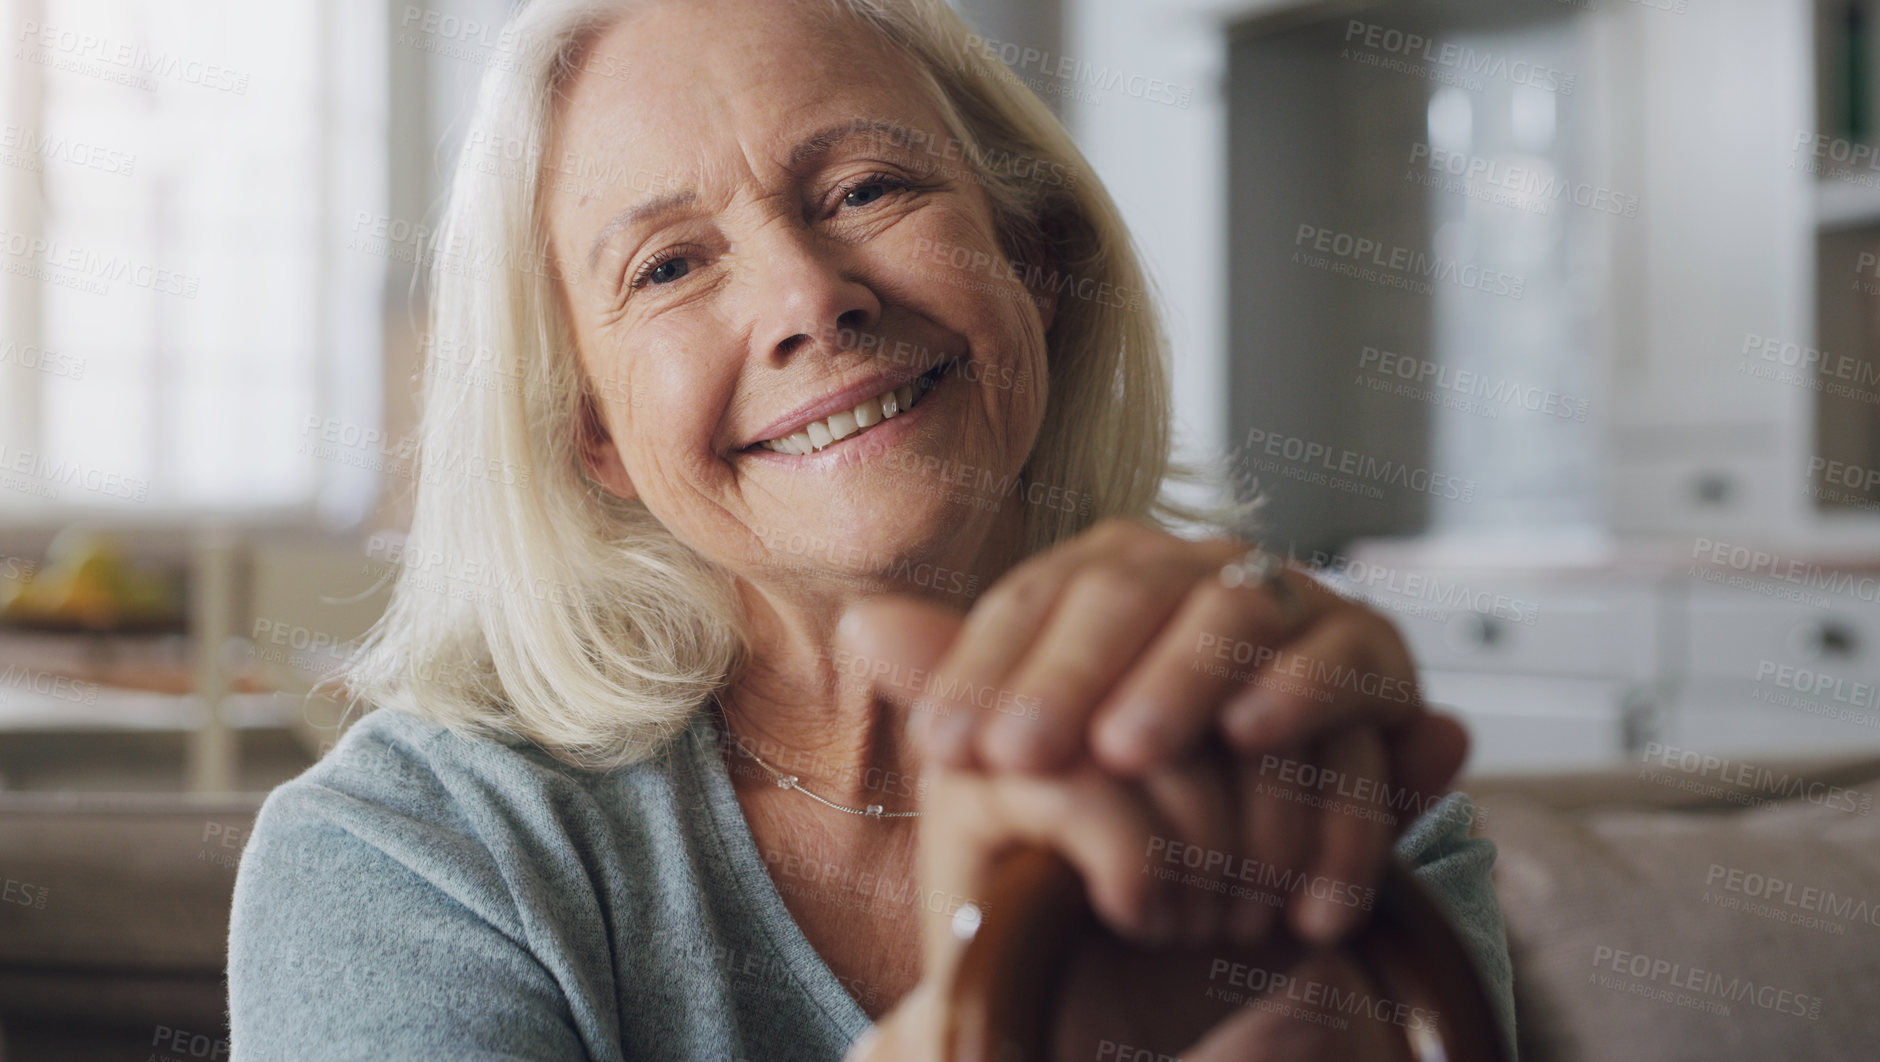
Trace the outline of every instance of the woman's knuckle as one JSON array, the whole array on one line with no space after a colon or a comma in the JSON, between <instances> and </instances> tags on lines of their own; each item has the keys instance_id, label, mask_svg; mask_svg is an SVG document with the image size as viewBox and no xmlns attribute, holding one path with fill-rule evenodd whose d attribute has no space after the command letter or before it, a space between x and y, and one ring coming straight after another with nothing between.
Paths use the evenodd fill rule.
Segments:
<instances>
[{"instance_id":1,"label":"woman's knuckle","mask_svg":"<svg viewBox=\"0 0 1880 1062\"><path fill-rule=\"evenodd\" d=\"M1113 565L1093 565L1080 570L1073 579L1073 593L1079 602L1111 610L1124 610L1145 604L1154 589L1138 574L1124 567Z\"/></svg>"},{"instance_id":2,"label":"woman's knuckle","mask_svg":"<svg viewBox=\"0 0 1880 1062\"><path fill-rule=\"evenodd\" d=\"M1212 615L1224 613L1233 614L1244 614L1253 610L1258 600L1257 593L1249 588L1231 587L1218 578L1199 579L1189 588L1187 598L1193 606Z\"/></svg>"},{"instance_id":3,"label":"woman's knuckle","mask_svg":"<svg viewBox=\"0 0 1880 1062\"><path fill-rule=\"evenodd\" d=\"M1094 540L1104 547L1104 552L1120 557L1143 561L1157 557L1167 552L1170 545L1179 541L1165 532L1137 520L1113 516L1097 526L1093 533Z\"/></svg>"},{"instance_id":4,"label":"woman's knuckle","mask_svg":"<svg viewBox=\"0 0 1880 1062\"><path fill-rule=\"evenodd\" d=\"M980 607L997 612L1028 612L1033 610L1041 598L1048 593L1048 585L1036 570L1020 570L1009 574L992 586L981 600Z\"/></svg>"}]
</instances>

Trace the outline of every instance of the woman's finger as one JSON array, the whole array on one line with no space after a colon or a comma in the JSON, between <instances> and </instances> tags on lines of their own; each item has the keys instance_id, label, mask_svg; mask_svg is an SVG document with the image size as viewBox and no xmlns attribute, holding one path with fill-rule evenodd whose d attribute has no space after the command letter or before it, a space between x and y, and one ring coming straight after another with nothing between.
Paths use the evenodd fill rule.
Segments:
<instances>
[{"instance_id":1,"label":"woman's finger","mask_svg":"<svg viewBox=\"0 0 1880 1062\"><path fill-rule=\"evenodd\" d=\"M1227 586L1217 577L1196 582L1186 592L1180 608L1122 682L1110 691L1096 711L1091 744L1097 760L1118 773L1133 774L1187 755L1214 726L1224 703L1253 675L1253 662L1272 652L1267 647L1282 642L1313 617L1295 618L1268 589Z\"/></svg>"},{"instance_id":2,"label":"woman's finger","mask_svg":"<svg viewBox=\"0 0 1880 1062\"><path fill-rule=\"evenodd\" d=\"M1401 817L1397 830L1400 834L1419 815L1429 810L1449 789L1467 758L1470 742L1467 730L1454 717L1436 712L1426 712L1415 717L1399 730L1391 734L1389 753L1392 784L1406 794L1402 803L1411 813Z\"/></svg>"},{"instance_id":3,"label":"woman's finger","mask_svg":"<svg viewBox=\"0 0 1880 1062\"><path fill-rule=\"evenodd\" d=\"M1301 876L1305 860L1316 839L1311 835L1312 815L1296 782L1280 777L1264 778L1248 761L1239 760L1234 771L1242 853L1259 865L1258 882L1251 887L1252 895L1231 906L1228 921L1229 935L1244 943L1255 943L1268 932L1278 913L1285 908Z\"/></svg>"},{"instance_id":4,"label":"woman's finger","mask_svg":"<svg viewBox=\"0 0 1880 1062\"><path fill-rule=\"evenodd\" d=\"M1228 739L1244 756L1262 755L1305 746L1337 728L1366 723L1391 729L1424 712L1411 658L1390 623L1364 609L1348 608L1326 617L1271 657L1222 711L1222 730Z\"/></svg>"},{"instance_id":5,"label":"woman's finger","mask_svg":"<svg viewBox=\"0 0 1880 1062\"><path fill-rule=\"evenodd\" d=\"M1094 912L1119 935L1150 943L1169 943L1176 927L1171 892L1151 870L1147 857L1157 838L1168 838L1170 829L1140 792L1092 767L1064 775L1044 777L1013 774L985 775L941 769L931 781L923 807L935 810L924 822L920 838L921 881L927 890L962 899L982 898L994 861L1016 844L1035 843L1055 850L1080 873ZM951 912L934 914L927 920L928 977L958 951Z\"/></svg>"},{"instance_id":6,"label":"woman's finger","mask_svg":"<svg viewBox=\"0 0 1880 1062\"><path fill-rule=\"evenodd\" d=\"M1148 772L1138 783L1174 834L1163 842L1151 842L1151 872L1179 885L1175 906L1180 916L1178 935L1190 944L1200 944L1216 937L1222 930L1230 898L1226 891L1229 881L1222 875L1234 866L1238 849L1237 824L1232 805L1231 765L1219 750L1208 750L1182 763Z\"/></svg>"},{"instance_id":7,"label":"woman's finger","mask_svg":"<svg viewBox=\"0 0 1880 1062\"><path fill-rule=\"evenodd\" d=\"M1311 881L1324 884L1296 896L1289 913L1296 932L1304 939L1327 945L1334 944L1361 922L1370 906L1364 899L1373 895L1381 861L1387 855L1397 816L1375 798L1332 796L1319 792L1316 831L1319 840ZM1383 794L1388 763L1383 742L1376 730L1366 725L1337 730L1325 740L1321 757L1326 773L1341 780L1341 793Z\"/></svg>"},{"instance_id":8,"label":"woman's finger","mask_svg":"<svg viewBox=\"0 0 1880 1062\"><path fill-rule=\"evenodd\" d=\"M1040 707L1036 715L995 715L981 724L977 751L980 762L1008 770L1049 771L1061 769L1087 753L1091 716L1179 609L1195 564L1187 557L1139 568L1108 561L1084 563L1061 587L1059 604L1024 657L1004 680L1022 702Z\"/></svg>"},{"instance_id":9,"label":"woman's finger","mask_svg":"<svg viewBox=\"0 0 1880 1062\"><path fill-rule=\"evenodd\" d=\"M853 1043L843 1057L843 1062L952 1062L941 1057L947 1033L946 1016L937 983L923 979L899 1004Z\"/></svg>"},{"instance_id":10,"label":"woman's finger","mask_svg":"<svg viewBox=\"0 0 1880 1062\"><path fill-rule=\"evenodd\" d=\"M981 710L948 712L945 724L925 729L930 755L950 766L988 765L1039 772L1064 769L1087 748L1088 723L1093 708L1171 615L1187 588L1245 549L1227 541L1190 542L1131 521L1113 520L1020 565L995 585L968 614L964 629L940 669L938 687L977 696Z\"/></svg>"},{"instance_id":11,"label":"woman's finger","mask_svg":"<svg viewBox=\"0 0 1880 1062\"><path fill-rule=\"evenodd\" d=\"M1036 705L1018 703L1001 684L1029 651L1056 607L1064 583L1092 553L1100 553L1125 532L1098 528L1022 562L993 585L970 610L946 655L936 663L929 711L917 723L914 734L933 763L954 767L975 766L982 715L991 714L981 703L980 691L991 690L994 709L1001 699L1021 714L1032 714Z\"/></svg>"},{"instance_id":12,"label":"woman's finger","mask_svg":"<svg viewBox=\"0 0 1880 1062\"><path fill-rule=\"evenodd\" d=\"M924 678L942 660L958 636L965 620L960 612L916 597L896 594L879 596L856 603L844 613L837 630L836 666L841 673L866 681L874 690L894 703L909 704L923 696Z\"/></svg>"}]
</instances>

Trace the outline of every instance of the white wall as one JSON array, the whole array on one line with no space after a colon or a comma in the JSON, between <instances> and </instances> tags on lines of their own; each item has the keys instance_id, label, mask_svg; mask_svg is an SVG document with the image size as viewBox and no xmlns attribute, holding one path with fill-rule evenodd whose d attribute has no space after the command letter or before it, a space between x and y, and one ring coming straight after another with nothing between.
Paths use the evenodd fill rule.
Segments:
<instances>
[{"instance_id":1,"label":"white wall","mask_svg":"<svg viewBox=\"0 0 1880 1062\"><path fill-rule=\"evenodd\" d=\"M1178 440L1186 454L1213 455L1228 448L1226 382L1225 114L1221 90L1226 50L1220 23L1193 0L1065 0L1063 52L1069 59L1120 77L1119 87L1067 98L1063 114L1095 172L1119 204L1136 237L1154 283L1159 286L1173 349ZM1153 88L1147 79L1159 79L1187 96L1186 108L1131 95L1131 86L1146 96Z\"/></svg>"}]
</instances>

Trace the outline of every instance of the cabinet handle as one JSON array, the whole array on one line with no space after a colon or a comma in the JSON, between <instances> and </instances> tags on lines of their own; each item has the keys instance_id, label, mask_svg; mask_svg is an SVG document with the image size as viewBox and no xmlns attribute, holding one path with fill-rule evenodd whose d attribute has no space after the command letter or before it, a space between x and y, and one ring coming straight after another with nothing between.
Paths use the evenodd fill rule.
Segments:
<instances>
[{"instance_id":1,"label":"cabinet handle","mask_svg":"<svg viewBox=\"0 0 1880 1062\"><path fill-rule=\"evenodd\" d=\"M1468 611L1454 613L1449 619L1446 629L1447 638L1452 648L1461 653L1468 654L1493 647L1503 639L1503 624L1496 618L1478 611Z\"/></svg>"},{"instance_id":2,"label":"cabinet handle","mask_svg":"<svg viewBox=\"0 0 1880 1062\"><path fill-rule=\"evenodd\" d=\"M1801 641L1804 654L1816 660L1846 661L1857 657L1860 651L1860 640L1857 632L1851 625L1835 620L1825 620L1811 626L1802 634Z\"/></svg>"}]
</instances>

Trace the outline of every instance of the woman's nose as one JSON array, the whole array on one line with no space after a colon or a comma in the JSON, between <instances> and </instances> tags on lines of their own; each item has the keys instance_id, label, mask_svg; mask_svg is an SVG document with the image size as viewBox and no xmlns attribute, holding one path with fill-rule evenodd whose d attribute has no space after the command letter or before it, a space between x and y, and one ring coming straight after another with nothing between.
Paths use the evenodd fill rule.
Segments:
<instances>
[{"instance_id":1,"label":"woman's nose","mask_svg":"<svg viewBox=\"0 0 1880 1062\"><path fill-rule=\"evenodd\" d=\"M873 290L851 266L850 247L804 231L775 232L760 249L755 267L757 320L753 333L757 354L780 362L821 340L833 349L854 346L856 333L874 328L882 308Z\"/></svg>"}]
</instances>

